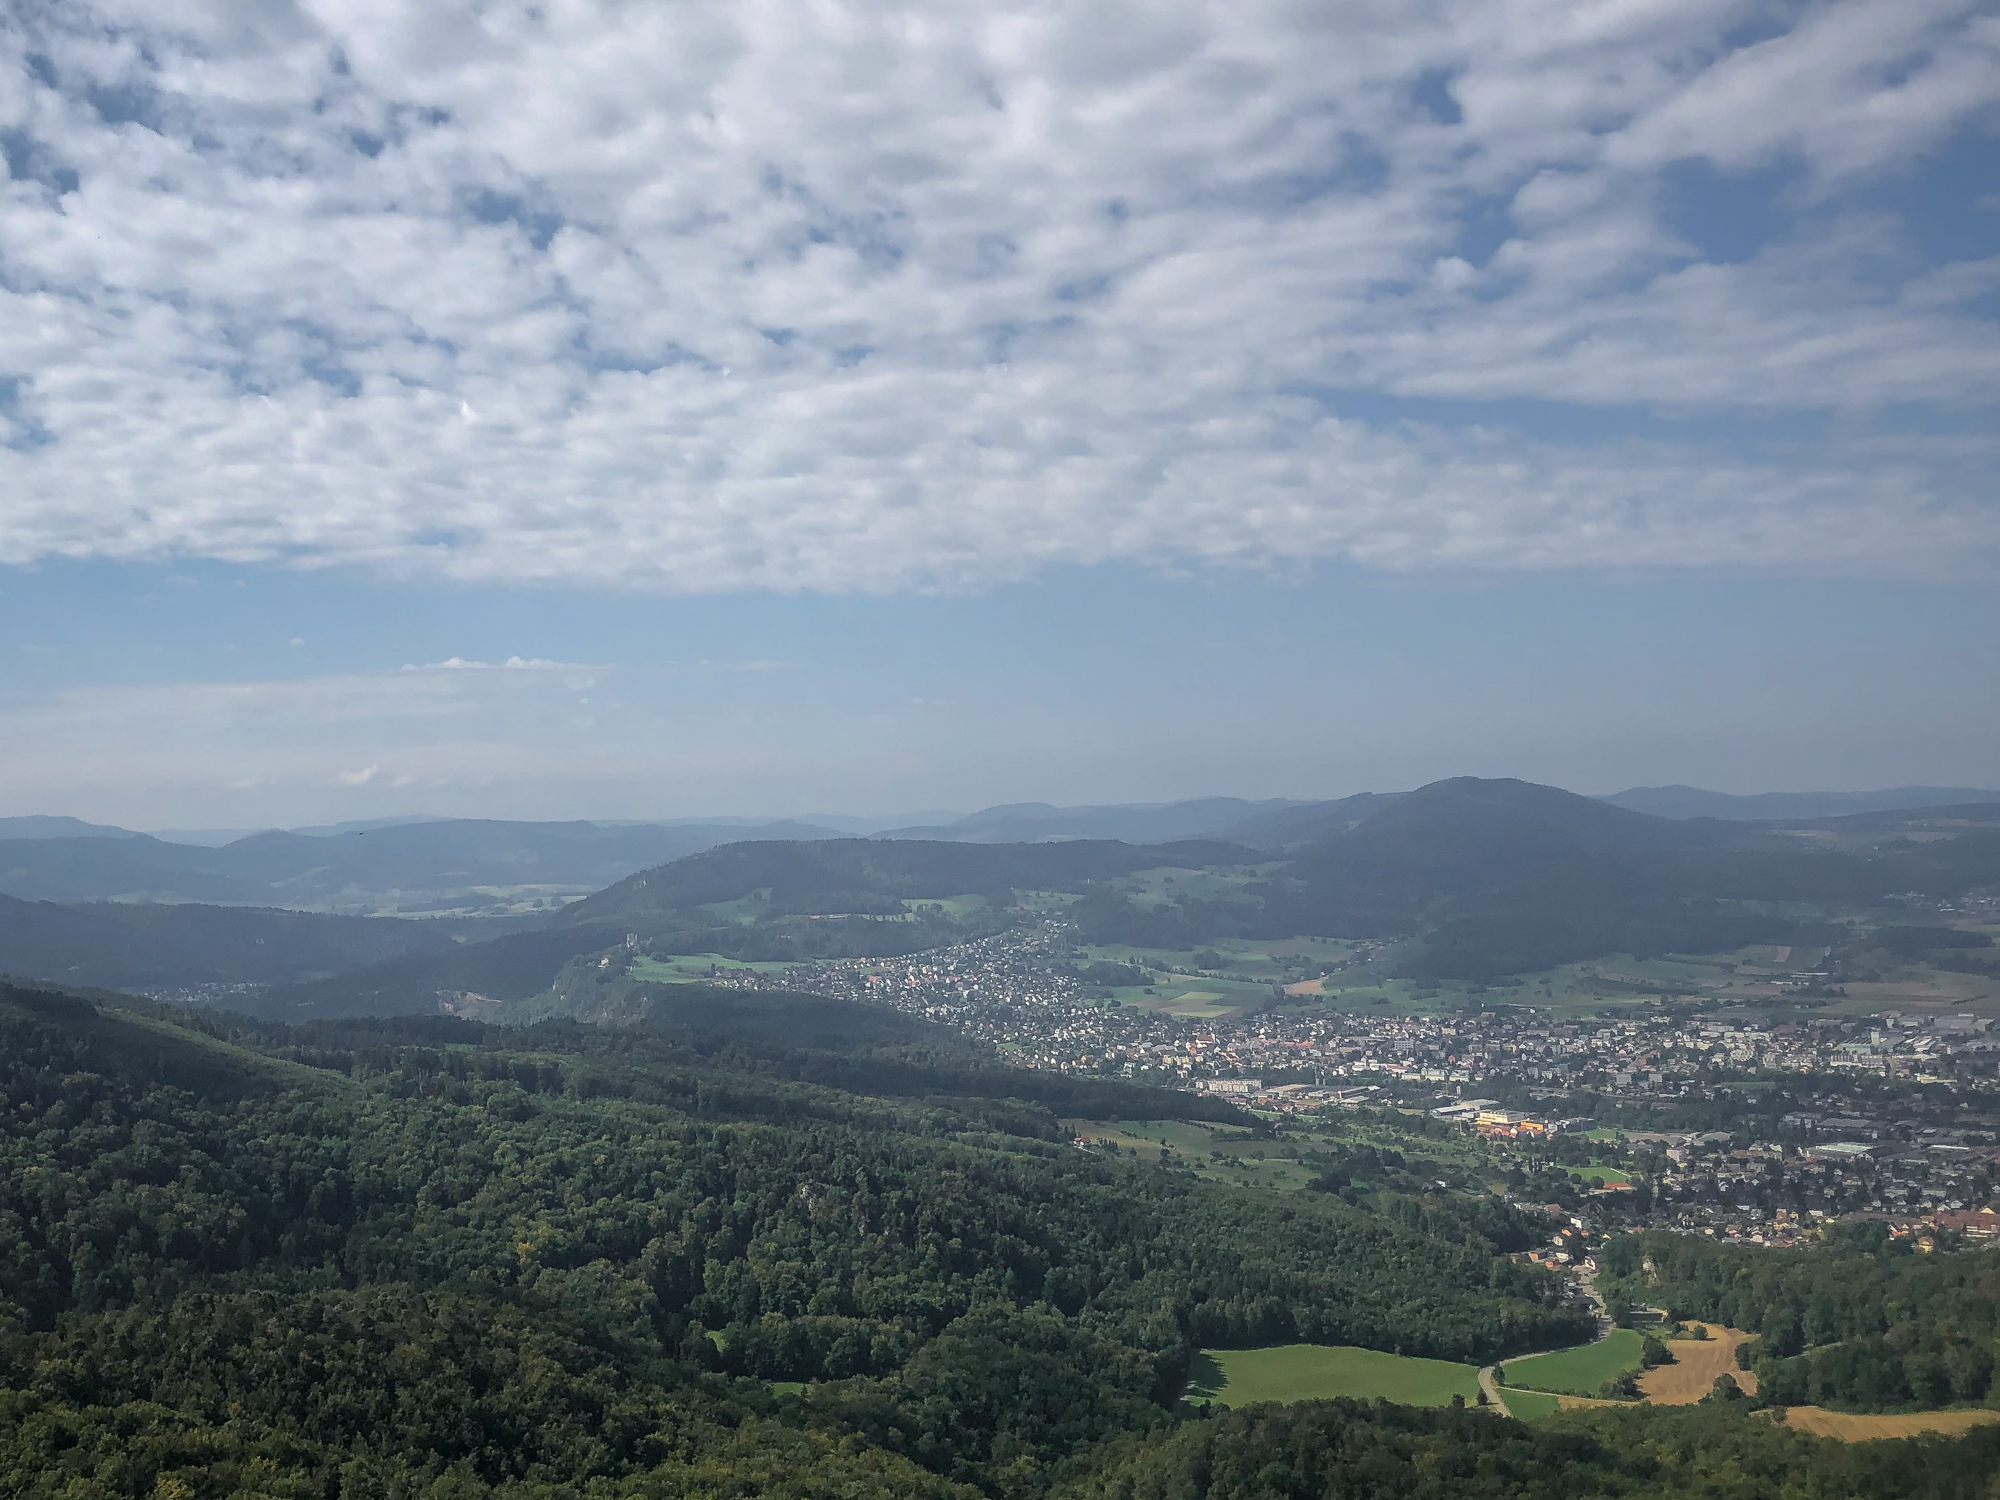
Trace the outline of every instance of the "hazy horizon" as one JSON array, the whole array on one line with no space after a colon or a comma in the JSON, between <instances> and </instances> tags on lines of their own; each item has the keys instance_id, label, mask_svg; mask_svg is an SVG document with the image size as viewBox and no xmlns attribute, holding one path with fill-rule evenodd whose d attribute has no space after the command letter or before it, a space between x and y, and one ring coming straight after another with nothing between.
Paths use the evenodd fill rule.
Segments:
<instances>
[{"instance_id":1,"label":"hazy horizon","mask_svg":"<svg viewBox=\"0 0 2000 1500\"><path fill-rule=\"evenodd\" d=\"M1372 787L1328 797L1243 797L1229 791L1212 791L1185 798L1131 802L1052 803L1047 801L1007 800L957 809L929 808L897 812L842 810L763 812L734 810L636 817L615 813L587 813L531 819L503 819L499 821L586 822L609 826L623 824L741 825L749 829L790 822L861 835L908 828L943 827L988 813L1012 809L1070 811L1163 809L1201 801L1228 800L1252 804L1308 804L1368 793L1403 793L1413 787ZM494 816L486 813L411 812L316 823L193 826L162 824L139 826L81 817L73 813L40 811L28 813L0 811L0 822L31 817L65 818L173 841L175 835L204 841L271 831L313 833ZM1747 793L1669 783L1652 786L1635 785L1595 789L1567 787L1561 789L1600 800L1645 791L1687 791L1750 799L1762 797L1856 797L1927 789L1927 783L1907 783L1891 787L1764 787ZM1974 791L2000 798L2000 787L1954 787L1937 791Z\"/></svg>"}]
</instances>

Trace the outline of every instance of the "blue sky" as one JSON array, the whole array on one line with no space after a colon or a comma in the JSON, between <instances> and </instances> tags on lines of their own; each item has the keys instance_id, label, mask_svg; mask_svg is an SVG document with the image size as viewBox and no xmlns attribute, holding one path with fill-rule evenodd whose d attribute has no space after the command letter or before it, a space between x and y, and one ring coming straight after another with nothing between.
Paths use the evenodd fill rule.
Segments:
<instances>
[{"instance_id":1,"label":"blue sky","mask_svg":"<svg viewBox=\"0 0 2000 1500\"><path fill-rule=\"evenodd\" d=\"M669 596L452 584L423 587L255 568L57 564L5 577L0 622L13 669L0 709L14 810L65 810L134 826L252 826L415 812L531 817L898 812L1024 801L1162 800L1201 794L1330 796L1463 774L1518 775L1594 792L1677 780L1734 790L1907 784L2000 785L2000 701L1993 664L2000 600L1982 586L1801 578L1479 573L1396 575L1340 564L1269 576L1217 571L1171 579L1133 568L1062 569L986 592L917 596Z\"/></svg>"},{"instance_id":2,"label":"blue sky","mask_svg":"<svg viewBox=\"0 0 2000 1500\"><path fill-rule=\"evenodd\" d=\"M415 811L531 816L666 816L1240 795L1329 795L1465 772L1526 775L1592 790L1675 779L1736 789L2000 780L1996 597L2000 454L2000 17L1959 0L1128 4L466 4L82 0L0 23L0 812L71 812L144 826L292 822Z\"/></svg>"}]
</instances>

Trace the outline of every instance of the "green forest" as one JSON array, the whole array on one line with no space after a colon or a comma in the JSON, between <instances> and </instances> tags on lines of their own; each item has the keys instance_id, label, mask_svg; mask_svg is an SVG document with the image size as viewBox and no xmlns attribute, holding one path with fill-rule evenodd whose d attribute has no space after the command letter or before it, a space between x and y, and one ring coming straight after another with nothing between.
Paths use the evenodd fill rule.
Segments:
<instances>
[{"instance_id":1,"label":"green forest","mask_svg":"<svg viewBox=\"0 0 2000 1500\"><path fill-rule=\"evenodd\" d=\"M1544 1271L1506 1258L1533 1234L1507 1210L1445 1195L1266 1195L1204 1184L1185 1168L1075 1150L1052 1108L1118 1114L1148 1091L1012 1073L929 1037L825 1039L811 1047L691 1026L610 1032L563 1022L515 1031L434 1017L284 1025L110 997L5 985L0 1015L0 1492L84 1497L741 1496L1264 1496L1554 1492L1651 1496L1699 1482L1718 1495L1777 1493L1753 1476L1788 1474L1786 1494L1977 1496L2000 1456L1991 1436L1909 1445L1913 1458L1891 1469L1838 1445L1771 1429L1725 1402L1690 1413L1605 1412L1529 1428L1489 1413L1333 1403L1192 1412L1180 1399L1196 1349L1308 1341L1478 1362L1587 1338Z\"/></svg>"},{"instance_id":2,"label":"green forest","mask_svg":"<svg viewBox=\"0 0 2000 1500\"><path fill-rule=\"evenodd\" d=\"M1611 1240L1600 1255L1602 1288L1635 1303L1663 1304L1673 1317L1719 1321L1760 1335L1750 1346L1761 1398L1772 1404L1812 1404L1853 1411L1889 1411L1996 1402L1995 1351L2000 1345L2000 1254L1990 1249L1916 1253L1907 1239L1893 1239L1879 1222L1840 1226L1831 1245L1779 1252L1658 1232Z\"/></svg>"}]
</instances>

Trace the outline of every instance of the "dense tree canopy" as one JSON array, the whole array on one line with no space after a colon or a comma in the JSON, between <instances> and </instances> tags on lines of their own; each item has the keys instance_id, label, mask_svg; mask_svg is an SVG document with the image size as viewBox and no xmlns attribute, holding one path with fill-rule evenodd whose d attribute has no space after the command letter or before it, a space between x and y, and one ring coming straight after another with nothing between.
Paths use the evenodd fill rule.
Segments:
<instances>
[{"instance_id":1,"label":"dense tree canopy","mask_svg":"<svg viewBox=\"0 0 2000 1500\"><path fill-rule=\"evenodd\" d=\"M1595 1500L1599 1497L1784 1497L1788 1500L1867 1500L1893 1496L1982 1497L2000 1458L2000 1427L1959 1443L1934 1440L1850 1446L1783 1431L1741 1412L1710 1406L1673 1409L1578 1412L1535 1429L1472 1409L1434 1410L1334 1401L1257 1407L1182 1426L1164 1439L1133 1446L1063 1497L1072 1500L1310 1500L1363 1494L1373 1500Z\"/></svg>"},{"instance_id":2,"label":"dense tree canopy","mask_svg":"<svg viewBox=\"0 0 2000 1500\"><path fill-rule=\"evenodd\" d=\"M1800 1463L1832 1477L1785 1494L1966 1497L1985 1448L1932 1446L1891 1485L1801 1439L1720 1408L1686 1423L1533 1431L1492 1416L1333 1405L1196 1417L1178 1404L1195 1347L1305 1339L1472 1360L1574 1340L1585 1332L1544 1273L1502 1253L1530 1232L1503 1204L1397 1190L1285 1197L1203 1184L1186 1170L1077 1151L1028 1078L915 1043L804 1050L757 1037L597 1031L566 1023L513 1032L436 1018L289 1026L0 987L0 1492L62 1500L505 1496L780 1497L1303 1496L1555 1493L1658 1495L1691 1478L1720 1495L1777 1493L1716 1478ZM1090 1083L1068 1080L1063 1105L1091 1105Z\"/></svg>"},{"instance_id":3,"label":"dense tree canopy","mask_svg":"<svg viewBox=\"0 0 2000 1500\"><path fill-rule=\"evenodd\" d=\"M1787 1251L1721 1244L1697 1237L1652 1233L1614 1240L1601 1255L1606 1290L1635 1302L1663 1303L1674 1316L1710 1319L1758 1333L1754 1362L1761 1397L1776 1404L1814 1404L1867 1411L1991 1402L2000 1392L1994 1379L1996 1354L2000 1352L2000 1253L1990 1249L1915 1254L1907 1241L1890 1240L1881 1224L1847 1226L1827 1245Z\"/></svg>"},{"instance_id":4,"label":"dense tree canopy","mask_svg":"<svg viewBox=\"0 0 2000 1500\"><path fill-rule=\"evenodd\" d=\"M664 1436L767 1408L983 1488L1034 1492L1057 1461L1102 1437L1164 1422L1196 1345L1304 1337L1471 1359L1562 1341L1579 1332L1540 1272L1523 1273L1499 1253L1512 1221L1414 1197L1365 1208L1322 1197L1288 1204L1201 1184L1189 1172L1077 1152L1045 1106L998 1095L999 1070L919 1053L816 1055L753 1040L595 1032L566 1023L517 1034L434 1020L299 1028L100 1010L82 1001L16 989L0 1003L0 1304L19 1439L78 1464L108 1444L101 1423L227 1431L249 1465L280 1432L313 1464L418 1471L459 1466L481 1482L636 1474L665 1461ZM873 1083L872 1096L805 1080L813 1074ZM766 1381L815 1382L808 1394L781 1398Z\"/></svg>"}]
</instances>

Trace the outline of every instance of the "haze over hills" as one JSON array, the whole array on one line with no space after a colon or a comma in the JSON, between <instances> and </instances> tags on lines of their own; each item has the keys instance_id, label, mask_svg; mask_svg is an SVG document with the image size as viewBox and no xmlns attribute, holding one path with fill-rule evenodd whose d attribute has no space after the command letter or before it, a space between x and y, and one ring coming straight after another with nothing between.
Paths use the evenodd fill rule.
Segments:
<instances>
[{"instance_id":1,"label":"haze over hills","mask_svg":"<svg viewBox=\"0 0 2000 1500\"><path fill-rule=\"evenodd\" d=\"M543 909L594 891L648 867L729 842L849 837L997 845L1099 838L1149 845L1204 837L1280 854L1344 833L1396 804L1408 794L1390 791L1326 801L1209 797L1167 803L1092 805L1007 804L936 822L898 825L896 819L852 817L548 823L405 816L231 836L223 830L147 834L67 817L37 816L0 819L0 893L25 900L191 902L366 914L500 913ZM1798 820L2000 801L2000 792L1922 787L1851 793L1773 793L1739 796L1683 787L1635 788L1595 801L1675 820L1717 818L1736 822Z\"/></svg>"},{"instance_id":2,"label":"haze over hills","mask_svg":"<svg viewBox=\"0 0 2000 1500\"><path fill-rule=\"evenodd\" d=\"M415 922L245 907L184 904L27 902L0 895L0 971L70 984L157 993L303 981L400 956L449 952L470 941L484 942L506 931L507 918L440 919Z\"/></svg>"},{"instance_id":3,"label":"haze over hills","mask_svg":"<svg viewBox=\"0 0 2000 1500\"><path fill-rule=\"evenodd\" d=\"M1168 803L1061 807L1040 803L998 805L941 825L905 827L882 831L880 838L992 843L1038 842L1062 839L1115 839L1136 843L1160 843L1190 837L1212 836L1250 820L1311 805L1290 799L1254 801L1228 797L1213 797Z\"/></svg>"},{"instance_id":4,"label":"haze over hills","mask_svg":"<svg viewBox=\"0 0 2000 1500\"><path fill-rule=\"evenodd\" d=\"M1712 818L1748 821L1832 817L1871 812L1969 804L2000 802L2000 790L1914 786L1858 792L1772 792L1744 795L1715 792L1682 785L1631 788L1600 799L1632 810L1675 819Z\"/></svg>"},{"instance_id":5,"label":"haze over hills","mask_svg":"<svg viewBox=\"0 0 2000 1500\"><path fill-rule=\"evenodd\" d=\"M916 839L910 829L857 839L806 825L618 825L423 820L326 835L268 832L209 850L129 834L0 841L0 919L0 972L166 993L216 986L269 986L269 1003L286 1015L427 1011L454 994L520 1004L550 991L567 964L631 941L655 951L783 963L913 953L1009 929L1059 908L1079 942L1189 950L1208 943L1303 936L1394 941L1409 974L1484 980L1607 953L1701 952L1796 938L1822 913L1867 911L1898 891L1947 895L2000 880L2000 802L1764 821L1664 817L1530 783L1459 778L1409 792L1318 803L1211 800L1147 807L994 809ZM1219 824L1224 835L1152 841L1146 835ZM1123 827L1125 839L1074 833Z\"/></svg>"},{"instance_id":6,"label":"haze over hills","mask_svg":"<svg viewBox=\"0 0 2000 1500\"><path fill-rule=\"evenodd\" d=\"M1040 841L1067 838L1113 838L1141 844L1189 838L1218 838L1273 849L1297 846L1347 829L1408 794L1370 792L1333 800L1202 798L1165 803L1058 806L1040 803L999 805L954 820L883 830L877 837L995 843ZM2000 792L1964 788L1908 787L1861 792L1729 794L1682 786L1633 788L1596 799L1625 809L1675 819L1718 818L1741 822L1798 819L2000 801Z\"/></svg>"},{"instance_id":7,"label":"haze over hills","mask_svg":"<svg viewBox=\"0 0 2000 1500\"><path fill-rule=\"evenodd\" d=\"M1075 942L1183 951L1227 941L1317 937L1394 943L1400 973L1482 982L1609 953L1713 952L1759 942L1826 941L1831 916L1877 914L1896 892L1946 897L2000 880L2000 804L1974 804L1941 821L1922 811L1785 824L1665 819L1532 783L1458 778L1404 795L1266 811L1264 819L1304 818L1329 831L1282 849L1208 838L1153 845L1092 838L1009 843L879 838L740 839L654 864L567 905L514 919L516 929L454 927L450 943L406 943L371 935L376 924L313 929L320 957L282 973L214 947L198 963L166 951L155 959L156 984L249 983L275 985L258 1005L286 1016L430 1011L453 996L510 1006L552 993L561 974L587 958L614 979L637 953L710 955L730 963L795 963L919 953L1060 917ZM63 919L33 942L0 946L0 969L74 980L114 973L121 944L90 937L82 920ZM105 921L110 908L44 908Z\"/></svg>"},{"instance_id":8,"label":"haze over hills","mask_svg":"<svg viewBox=\"0 0 2000 1500\"><path fill-rule=\"evenodd\" d=\"M472 910L499 911L552 903L599 888L633 871L728 841L830 837L831 831L794 823L740 826L506 822L494 820L442 820L402 823L324 836L275 831L251 835L218 848L174 844L142 834L0 840L0 893L27 899L72 901L131 900L259 905L345 912Z\"/></svg>"},{"instance_id":9,"label":"haze over hills","mask_svg":"<svg viewBox=\"0 0 2000 1500\"><path fill-rule=\"evenodd\" d=\"M72 839L77 838L134 838L143 836L126 829L93 823L66 816L30 815L0 818L0 840Z\"/></svg>"}]
</instances>

